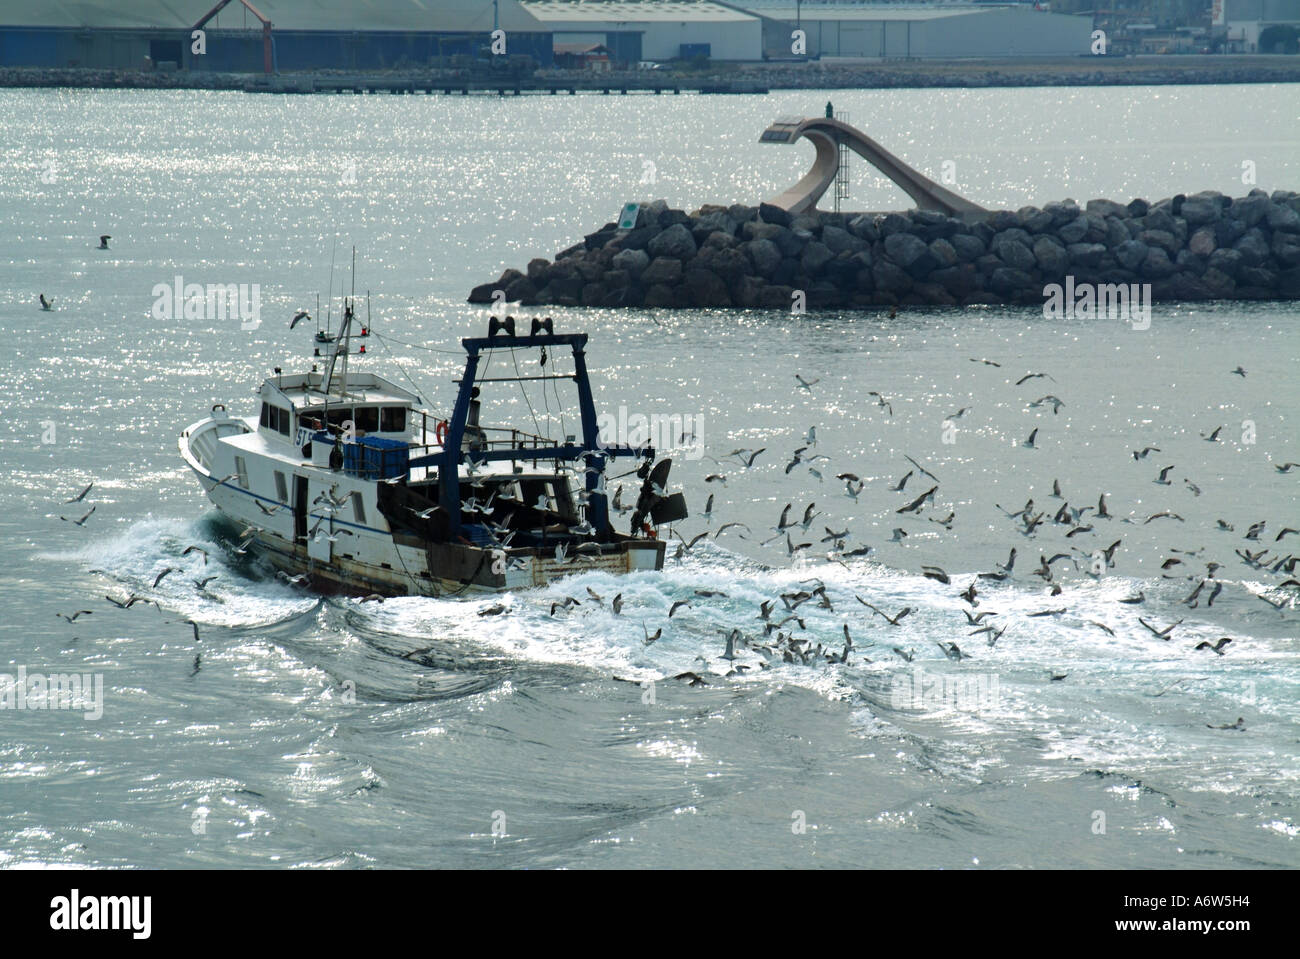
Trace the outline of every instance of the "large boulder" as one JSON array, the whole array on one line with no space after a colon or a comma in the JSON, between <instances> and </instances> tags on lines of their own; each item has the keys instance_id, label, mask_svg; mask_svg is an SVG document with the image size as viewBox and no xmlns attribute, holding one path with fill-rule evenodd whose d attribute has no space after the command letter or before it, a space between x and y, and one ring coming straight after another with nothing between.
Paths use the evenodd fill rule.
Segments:
<instances>
[{"instance_id":1,"label":"large boulder","mask_svg":"<svg viewBox=\"0 0 1300 959\"><path fill-rule=\"evenodd\" d=\"M1069 246L1067 250L1071 263L1079 266L1094 267L1100 265L1107 252L1106 247L1099 243L1076 243Z\"/></svg>"},{"instance_id":2,"label":"large boulder","mask_svg":"<svg viewBox=\"0 0 1300 959\"><path fill-rule=\"evenodd\" d=\"M928 245L929 251L938 267L951 267L961 261L954 246L948 239L941 237L933 240Z\"/></svg>"},{"instance_id":3,"label":"large boulder","mask_svg":"<svg viewBox=\"0 0 1300 959\"><path fill-rule=\"evenodd\" d=\"M1208 257L1217 248L1217 244L1214 229L1206 227L1199 228L1190 236L1187 249L1193 254Z\"/></svg>"},{"instance_id":4,"label":"large boulder","mask_svg":"<svg viewBox=\"0 0 1300 959\"><path fill-rule=\"evenodd\" d=\"M710 259L708 266L715 274L722 278L729 284L736 279L750 271L750 259L739 249L731 248L716 250Z\"/></svg>"},{"instance_id":5,"label":"large boulder","mask_svg":"<svg viewBox=\"0 0 1300 959\"><path fill-rule=\"evenodd\" d=\"M1229 209L1229 217L1240 222L1247 228L1254 226L1266 218L1272 203L1268 196L1260 192L1252 192L1249 196L1235 199Z\"/></svg>"},{"instance_id":6,"label":"large boulder","mask_svg":"<svg viewBox=\"0 0 1300 959\"><path fill-rule=\"evenodd\" d=\"M753 264L755 272L766 279L774 274L782 259L782 254L775 244L769 239L758 239L743 244L741 248L745 251Z\"/></svg>"},{"instance_id":7,"label":"large boulder","mask_svg":"<svg viewBox=\"0 0 1300 959\"><path fill-rule=\"evenodd\" d=\"M969 234L958 234L948 239L954 248L960 260L964 262L973 262L986 253L987 248L985 242L975 235Z\"/></svg>"},{"instance_id":8,"label":"large boulder","mask_svg":"<svg viewBox=\"0 0 1300 959\"><path fill-rule=\"evenodd\" d=\"M1032 252L1038 267L1045 276L1059 277L1065 274L1070 264L1070 258L1067 254L1066 249L1053 237L1046 235L1036 237Z\"/></svg>"},{"instance_id":9,"label":"large boulder","mask_svg":"<svg viewBox=\"0 0 1300 959\"><path fill-rule=\"evenodd\" d=\"M708 270L693 268L686 271L683 278L683 286L692 305L699 307L723 307L731 305L730 293L726 282L720 277Z\"/></svg>"},{"instance_id":10,"label":"large boulder","mask_svg":"<svg viewBox=\"0 0 1300 959\"><path fill-rule=\"evenodd\" d=\"M1274 231L1280 231L1290 233L1300 233L1300 214L1290 206L1276 203L1271 203L1266 216L1268 226Z\"/></svg>"},{"instance_id":11,"label":"large boulder","mask_svg":"<svg viewBox=\"0 0 1300 959\"><path fill-rule=\"evenodd\" d=\"M1036 285L1031 275L1025 271L1008 267L1002 267L993 271L988 282L989 289L1003 297L1009 297L1022 298L1034 292L1037 286L1037 291L1041 296L1041 286Z\"/></svg>"},{"instance_id":12,"label":"large boulder","mask_svg":"<svg viewBox=\"0 0 1300 959\"><path fill-rule=\"evenodd\" d=\"M610 262L615 269L626 271L633 279L639 278L650 262L650 256L642 249L625 249L614 256Z\"/></svg>"},{"instance_id":13,"label":"large boulder","mask_svg":"<svg viewBox=\"0 0 1300 959\"><path fill-rule=\"evenodd\" d=\"M834 255L826 245L819 241L813 241L808 243L801 257L801 266L805 274L811 277L818 276L826 265L833 259Z\"/></svg>"},{"instance_id":14,"label":"large boulder","mask_svg":"<svg viewBox=\"0 0 1300 959\"><path fill-rule=\"evenodd\" d=\"M1187 223L1189 227L1196 227L1215 222L1222 217L1222 207L1216 195L1208 195L1202 194L1186 198L1181 206L1180 215Z\"/></svg>"},{"instance_id":15,"label":"large boulder","mask_svg":"<svg viewBox=\"0 0 1300 959\"><path fill-rule=\"evenodd\" d=\"M1095 213L1104 218L1114 217L1121 218L1127 217L1128 211L1126 206L1107 199L1093 199L1086 202L1084 210L1088 213Z\"/></svg>"},{"instance_id":16,"label":"large boulder","mask_svg":"<svg viewBox=\"0 0 1300 959\"><path fill-rule=\"evenodd\" d=\"M1143 230L1139 238L1150 247L1159 247L1171 255L1176 255L1181 246L1176 236L1169 231L1153 229Z\"/></svg>"},{"instance_id":17,"label":"large boulder","mask_svg":"<svg viewBox=\"0 0 1300 959\"><path fill-rule=\"evenodd\" d=\"M1087 216L1081 215L1060 226L1056 232L1058 237L1067 245L1083 241L1089 230L1090 226Z\"/></svg>"},{"instance_id":18,"label":"large boulder","mask_svg":"<svg viewBox=\"0 0 1300 959\"><path fill-rule=\"evenodd\" d=\"M645 307L654 308L672 307L674 303L674 293L671 287L661 284L656 284L648 287L645 291L643 302Z\"/></svg>"},{"instance_id":19,"label":"large boulder","mask_svg":"<svg viewBox=\"0 0 1300 959\"><path fill-rule=\"evenodd\" d=\"M843 252L856 252L866 247L866 243L846 230L832 225L826 225L822 231L821 242L834 254L838 255Z\"/></svg>"},{"instance_id":20,"label":"large boulder","mask_svg":"<svg viewBox=\"0 0 1300 959\"><path fill-rule=\"evenodd\" d=\"M679 260L690 259L697 251L697 246L691 231L683 224L674 224L656 236L649 242L647 249L652 257L669 257Z\"/></svg>"},{"instance_id":21,"label":"large boulder","mask_svg":"<svg viewBox=\"0 0 1300 959\"><path fill-rule=\"evenodd\" d=\"M861 214L851 219L848 225L848 230L854 235L868 243L873 243L880 239L880 235L875 225L875 218L868 214Z\"/></svg>"},{"instance_id":22,"label":"large boulder","mask_svg":"<svg viewBox=\"0 0 1300 959\"><path fill-rule=\"evenodd\" d=\"M1263 264L1267 259L1270 251L1267 243L1258 229L1252 229L1234 244L1234 249L1241 254L1243 265L1249 267L1257 267Z\"/></svg>"},{"instance_id":23,"label":"large boulder","mask_svg":"<svg viewBox=\"0 0 1300 959\"><path fill-rule=\"evenodd\" d=\"M640 277L640 281L643 286L662 285L671 286L676 285L681 279L683 271L682 261L673 257L661 256L654 259L645 267Z\"/></svg>"},{"instance_id":24,"label":"large boulder","mask_svg":"<svg viewBox=\"0 0 1300 959\"><path fill-rule=\"evenodd\" d=\"M1234 249L1218 248L1210 255L1207 262L1207 270L1217 270L1234 279L1243 265L1243 258L1240 252Z\"/></svg>"},{"instance_id":25,"label":"large boulder","mask_svg":"<svg viewBox=\"0 0 1300 959\"><path fill-rule=\"evenodd\" d=\"M912 286L912 278L904 269L887 260L881 260L872 267L872 275L874 288L879 292L897 294L908 292Z\"/></svg>"},{"instance_id":26,"label":"large boulder","mask_svg":"<svg viewBox=\"0 0 1300 959\"><path fill-rule=\"evenodd\" d=\"M1123 268L1133 271L1138 270L1145 260L1149 251L1147 244L1139 239L1132 239L1120 244L1114 251L1116 259Z\"/></svg>"},{"instance_id":27,"label":"large boulder","mask_svg":"<svg viewBox=\"0 0 1300 959\"><path fill-rule=\"evenodd\" d=\"M928 245L921 239L913 234L900 232L887 235L884 240L884 247L886 255L896 264L907 271L922 258L929 254Z\"/></svg>"},{"instance_id":28,"label":"large boulder","mask_svg":"<svg viewBox=\"0 0 1300 959\"><path fill-rule=\"evenodd\" d=\"M768 203L761 203L758 211L760 219L766 223L787 227L791 225L793 218L789 212L781 208Z\"/></svg>"},{"instance_id":29,"label":"large boulder","mask_svg":"<svg viewBox=\"0 0 1300 959\"><path fill-rule=\"evenodd\" d=\"M737 225L726 212L711 212L696 219L692 227L692 234L697 244L703 244L710 234L716 232L722 232L729 236L735 233Z\"/></svg>"},{"instance_id":30,"label":"large boulder","mask_svg":"<svg viewBox=\"0 0 1300 959\"><path fill-rule=\"evenodd\" d=\"M994 240L992 251L1004 263L1015 270L1026 271L1032 270L1036 265L1035 255L1026 243L1015 237L1000 236Z\"/></svg>"},{"instance_id":31,"label":"large boulder","mask_svg":"<svg viewBox=\"0 0 1300 959\"><path fill-rule=\"evenodd\" d=\"M1175 273L1176 267L1166 251L1158 246L1149 249L1146 257L1141 265L1141 272L1143 276L1152 279L1162 279Z\"/></svg>"},{"instance_id":32,"label":"large boulder","mask_svg":"<svg viewBox=\"0 0 1300 959\"><path fill-rule=\"evenodd\" d=\"M741 235L746 240L753 240L764 239L773 240L787 232L786 228L775 224L765 223L754 219L743 224L741 228Z\"/></svg>"}]
</instances>

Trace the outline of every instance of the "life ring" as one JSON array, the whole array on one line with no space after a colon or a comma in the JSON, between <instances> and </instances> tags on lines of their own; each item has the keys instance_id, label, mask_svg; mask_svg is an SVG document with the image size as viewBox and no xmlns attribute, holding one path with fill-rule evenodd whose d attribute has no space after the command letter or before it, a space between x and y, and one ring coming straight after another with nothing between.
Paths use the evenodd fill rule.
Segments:
<instances>
[{"instance_id":1,"label":"life ring","mask_svg":"<svg viewBox=\"0 0 1300 959\"><path fill-rule=\"evenodd\" d=\"M447 420L441 420L436 423L435 430L435 435L440 446L445 446L449 424Z\"/></svg>"}]
</instances>

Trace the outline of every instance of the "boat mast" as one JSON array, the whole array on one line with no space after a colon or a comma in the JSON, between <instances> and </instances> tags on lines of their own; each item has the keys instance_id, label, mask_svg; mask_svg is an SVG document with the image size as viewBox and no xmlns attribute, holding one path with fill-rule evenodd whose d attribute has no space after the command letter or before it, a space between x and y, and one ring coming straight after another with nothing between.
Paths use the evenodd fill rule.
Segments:
<instances>
[{"instance_id":1,"label":"boat mast","mask_svg":"<svg viewBox=\"0 0 1300 959\"><path fill-rule=\"evenodd\" d=\"M337 391L339 396L345 396L347 389L347 377L348 355L350 348L351 327L354 316L352 302L346 302L340 331L334 344L334 348L321 391L327 394L331 392L334 385L334 371L340 356L342 356L342 363ZM353 258L352 295L355 299L355 247L353 247Z\"/></svg>"}]
</instances>

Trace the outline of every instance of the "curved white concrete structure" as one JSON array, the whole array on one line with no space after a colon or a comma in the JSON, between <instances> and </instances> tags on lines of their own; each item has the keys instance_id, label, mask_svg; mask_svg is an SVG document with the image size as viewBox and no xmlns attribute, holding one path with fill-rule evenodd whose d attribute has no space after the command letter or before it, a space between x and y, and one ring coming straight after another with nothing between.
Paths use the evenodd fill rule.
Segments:
<instances>
[{"instance_id":1,"label":"curved white concrete structure","mask_svg":"<svg viewBox=\"0 0 1300 959\"><path fill-rule=\"evenodd\" d=\"M767 128L759 139L763 142L794 143L801 137L809 139L817 150L812 169L793 186L768 202L795 215L814 209L818 200L834 182L839 168L839 146L841 142L867 160L908 194L916 203L919 209L936 211L965 219L975 219L988 215L985 209L941 186L903 162L860 131L844 122L830 118L780 119Z\"/></svg>"}]
</instances>

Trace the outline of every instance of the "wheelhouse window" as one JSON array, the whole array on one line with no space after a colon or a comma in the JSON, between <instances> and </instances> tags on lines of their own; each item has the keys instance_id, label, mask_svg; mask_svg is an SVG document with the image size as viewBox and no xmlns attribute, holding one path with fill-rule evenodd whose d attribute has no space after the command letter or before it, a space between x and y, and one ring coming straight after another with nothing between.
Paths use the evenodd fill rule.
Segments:
<instances>
[{"instance_id":1,"label":"wheelhouse window","mask_svg":"<svg viewBox=\"0 0 1300 959\"><path fill-rule=\"evenodd\" d=\"M358 432L365 433L377 432L379 428L379 408L372 406L356 407L354 421L355 427Z\"/></svg>"},{"instance_id":2,"label":"wheelhouse window","mask_svg":"<svg viewBox=\"0 0 1300 959\"><path fill-rule=\"evenodd\" d=\"M240 487L246 490L249 489L249 482L245 458L241 456L235 456L235 462L237 478Z\"/></svg>"},{"instance_id":3,"label":"wheelhouse window","mask_svg":"<svg viewBox=\"0 0 1300 959\"><path fill-rule=\"evenodd\" d=\"M328 425L338 431L343 430L346 423L353 420L353 412L351 408L330 408L326 414L326 421Z\"/></svg>"},{"instance_id":4,"label":"wheelhouse window","mask_svg":"<svg viewBox=\"0 0 1300 959\"><path fill-rule=\"evenodd\" d=\"M269 403L264 402L261 409L260 426L276 431L286 436L290 435L293 417L292 412Z\"/></svg>"},{"instance_id":5,"label":"wheelhouse window","mask_svg":"<svg viewBox=\"0 0 1300 959\"><path fill-rule=\"evenodd\" d=\"M277 496L281 503L287 503L288 499L287 484L285 474L279 471L275 471L274 474Z\"/></svg>"},{"instance_id":6,"label":"wheelhouse window","mask_svg":"<svg viewBox=\"0 0 1300 959\"><path fill-rule=\"evenodd\" d=\"M407 409L403 407L381 407L380 432L391 432L404 433L407 429Z\"/></svg>"},{"instance_id":7,"label":"wheelhouse window","mask_svg":"<svg viewBox=\"0 0 1300 959\"><path fill-rule=\"evenodd\" d=\"M357 494L352 496L354 515L357 523L365 525L366 521L366 516L361 494Z\"/></svg>"}]
</instances>

